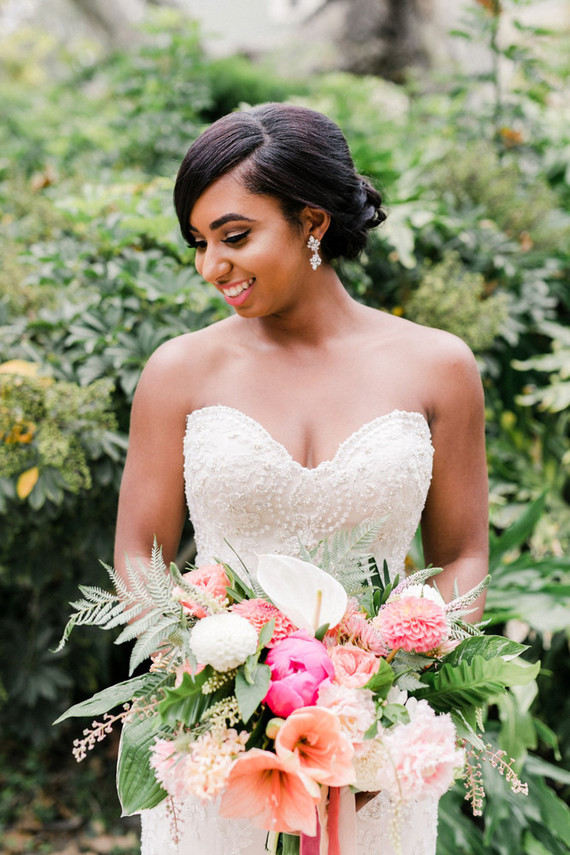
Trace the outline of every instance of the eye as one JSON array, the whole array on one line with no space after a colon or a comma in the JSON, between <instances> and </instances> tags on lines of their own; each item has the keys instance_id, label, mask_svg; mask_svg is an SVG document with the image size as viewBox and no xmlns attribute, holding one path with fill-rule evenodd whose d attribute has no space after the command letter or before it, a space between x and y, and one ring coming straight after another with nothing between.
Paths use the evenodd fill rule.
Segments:
<instances>
[{"instance_id":1,"label":"eye","mask_svg":"<svg viewBox=\"0 0 570 855\"><path fill-rule=\"evenodd\" d=\"M202 240L194 240L192 245L196 250L201 251L205 250L207 245L206 241Z\"/></svg>"},{"instance_id":2,"label":"eye","mask_svg":"<svg viewBox=\"0 0 570 855\"><path fill-rule=\"evenodd\" d=\"M229 244L237 244L246 239L250 233L249 229L242 232L234 235L230 235L223 240L224 243Z\"/></svg>"}]
</instances>

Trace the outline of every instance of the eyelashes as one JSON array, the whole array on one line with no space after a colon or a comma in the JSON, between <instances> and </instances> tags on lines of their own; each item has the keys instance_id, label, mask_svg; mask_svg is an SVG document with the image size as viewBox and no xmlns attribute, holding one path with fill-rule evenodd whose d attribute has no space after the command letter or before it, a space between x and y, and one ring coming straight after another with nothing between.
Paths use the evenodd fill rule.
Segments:
<instances>
[{"instance_id":1,"label":"eyelashes","mask_svg":"<svg viewBox=\"0 0 570 855\"><path fill-rule=\"evenodd\" d=\"M249 229L243 232L236 235L231 235L222 241L227 244L235 244L239 243L247 238L250 233Z\"/></svg>"},{"instance_id":2,"label":"eyelashes","mask_svg":"<svg viewBox=\"0 0 570 855\"><path fill-rule=\"evenodd\" d=\"M239 244L249 236L251 229L246 230L237 234L229 236L222 241L224 244L235 245ZM194 240L193 244L192 244L195 249L201 251L205 250L207 246L207 242L203 240Z\"/></svg>"}]
</instances>

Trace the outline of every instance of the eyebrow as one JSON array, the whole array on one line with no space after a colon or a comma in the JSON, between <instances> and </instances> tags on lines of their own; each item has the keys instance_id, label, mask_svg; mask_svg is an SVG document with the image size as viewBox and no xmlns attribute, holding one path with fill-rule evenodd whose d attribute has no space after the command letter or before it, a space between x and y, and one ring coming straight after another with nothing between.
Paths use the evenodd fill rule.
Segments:
<instances>
[{"instance_id":1,"label":"eyebrow","mask_svg":"<svg viewBox=\"0 0 570 855\"><path fill-rule=\"evenodd\" d=\"M226 213L209 224L209 229L213 232L229 222L239 221L254 222L254 220L244 215L236 213ZM190 231L195 232L200 231L190 224L189 225Z\"/></svg>"}]
</instances>

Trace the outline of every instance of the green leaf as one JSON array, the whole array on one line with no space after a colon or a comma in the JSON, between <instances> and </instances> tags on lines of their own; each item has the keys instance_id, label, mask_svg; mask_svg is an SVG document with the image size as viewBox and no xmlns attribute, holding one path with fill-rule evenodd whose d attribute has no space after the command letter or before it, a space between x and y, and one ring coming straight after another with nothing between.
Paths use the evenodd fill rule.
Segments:
<instances>
[{"instance_id":1,"label":"green leaf","mask_svg":"<svg viewBox=\"0 0 570 855\"><path fill-rule=\"evenodd\" d=\"M263 625L259 633L257 649L258 654L263 650L271 639L275 628L275 618L273 618L269 621Z\"/></svg>"},{"instance_id":2,"label":"green leaf","mask_svg":"<svg viewBox=\"0 0 570 855\"><path fill-rule=\"evenodd\" d=\"M364 687L372 691L379 697L384 699L387 697L389 690L393 684L395 676L392 667L384 659L380 659L380 666L378 670L365 685Z\"/></svg>"},{"instance_id":3,"label":"green leaf","mask_svg":"<svg viewBox=\"0 0 570 855\"><path fill-rule=\"evenodd\" d=\"M319 641L321 642L329 628L329 623L325 623L319 627L318 628L315 633L315 638Z\"/></svg>"},{"instance_id":4,"label":"green leaf","mask_svg":"<svg viewBox=\"0 0 570 855\"><path fill-rule=\"evenodd\" d=\"M194 677L187 673L184 675L181 685L177 688L165 688L165 698L159 703L158 710L162 721L172 725L181 722L188 726L192 726L200 720L206 710L218 700L230 693L231 689L231 683L215 692L207 694L202 694L202 686L214 673L209 665Z\"/></svg>"},{"instance_id":5,"label":"green leaf","mask_svg":"<svg viewBox=\"0 0 570 855\"><path fill-rule=\"evenodd\" d=\"M481 635L468 638L462 641L445 659L446 664L457 665L464 661L470 663L476 655L488 660L507 656L511 657L518 656L529 647L512 641L502 636L488 635Z\"/></svg>"},{"instance_id":6,"label":"green leaf","mask_svg":"<svg viewBox=\"0 0 570 855\"><path fill-rule=\"evenodd\" d=\"M170 732L169 728L160 725L155 716L140 719L136 718L123 727L119 748L117 768L117 788L123 816L129 816L141 810L152 808L161 802L167 794L157 781L150 763L150 750L158 736Z\"/></svg>"},{"instance_id":7,"label":"green leaf","mask_svg":"<svg viewBox=\"0 0 570 855\"><path fill-rule=\"evenodd\" d=\"M529 504L521 516L499 537L494 536L490 537L490 546L489 567L491 571L500 564L504 555L527 541L544 512L546 493L544 493L537 499Z\"/></svg>"},{"instance_id":8,"label":"green leaf","mask_svg":"<svg viewBox=\"0 0 570 855\"><path fill-rule=\"evenodd\" d=\"M241 666L238 670L235 680L235 694L238 704L243 722L247 723L267 693L269 688L271 673L269 666L258 663L247 674L245 666Z\"/></svg>"},{"instance_id":9,"label":"green leaf","mask_svg":"<svg viewBox=\"0 0 570 855\"><path fill-rule=\"evenodd\" d=\"M429 687L414 693L416 697L426 699L437 712L448 712L458 708L472 727L476 728L475 710L485 704L490 698L503 692L506 687L513 685L524 685L535 678L540 669L540 662L533 665L516 662L506 662L501 659L487 660L480 656L474 656L471 662L464 661L456 666L444 664L438 672L427 672L422 675L422 682L428 683Z\"/></svg>"},{"instance_id":10,"label":"green leaf","mask_svg":"<svg viewBox=\"0 0 570 855\"><path fill-rule=\"evenodd\" d=\"M98 692L90 698L72 706L58 718L54 722L54 726L71 717L85 717L102 714L130 700L147 689L149 684L149 675L145 674L120 683Z\"/></svg>"}]
</instances>

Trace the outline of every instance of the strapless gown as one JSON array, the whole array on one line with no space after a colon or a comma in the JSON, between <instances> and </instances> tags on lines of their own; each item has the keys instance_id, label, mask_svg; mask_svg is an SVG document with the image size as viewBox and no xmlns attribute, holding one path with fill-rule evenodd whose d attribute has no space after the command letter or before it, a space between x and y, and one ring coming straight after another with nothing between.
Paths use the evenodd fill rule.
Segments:
<instances>
[{"instance_id":1,"label":"strapless gown","mask_svg":"<svg viewBox=\"0 0 570 855\"><path fill-rule=\"evenodd\" d=\"M197 565L222 560L236 567L234 549L251 569L256 569L256 555L267 552L297 555L300 542L309 547L339 529L350 528L364 520L386 518L373 552L380 567L385 559L392 574L400 572L423 509L431 478L433 450L429 428L422 414L396 410L367 423L341 443L334 457L309 470L303 466L257 422L234 408L218 405L196 410L188 418L184 444L186 497L197 543ZM215 803L206 805L192 799L177 807L179 843L172 842L172 821L165 803L142 814L142 855L264 855L266 833L246 822L219 818ZM434 855L437 844L437 801L426 799L408 804L399 817L401 855ZM396 855L391 808L381 793L357 813L358 855Z\"/></svg>"}]
</instances>

